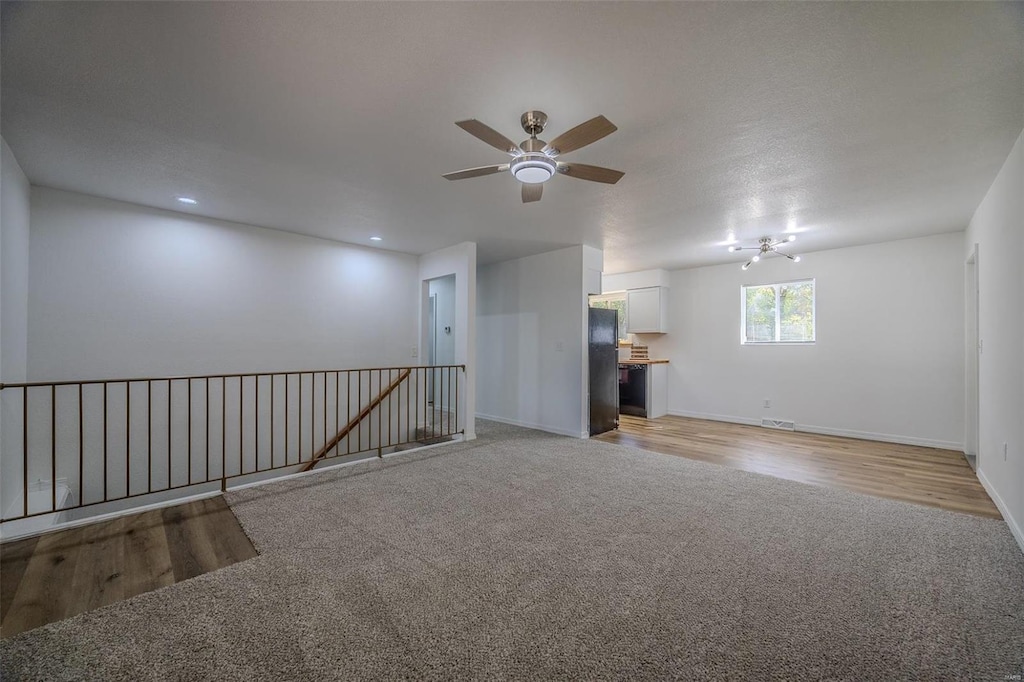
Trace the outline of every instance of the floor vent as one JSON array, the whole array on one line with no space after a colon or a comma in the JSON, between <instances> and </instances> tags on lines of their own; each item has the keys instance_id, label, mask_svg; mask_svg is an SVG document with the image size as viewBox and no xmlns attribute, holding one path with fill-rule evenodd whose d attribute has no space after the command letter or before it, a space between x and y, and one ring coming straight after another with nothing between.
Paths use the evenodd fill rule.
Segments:
<instances>
[{"instance_id":1,"label":"floor vent","mask_svg":"<svg viewBox=\"0 0 1024 682\"><path fill-rule=\"evenodd\" d=\"M785 430L795 431L795 424L793 421L762 418L761 423L762 427Z\"/></svg>"}]
</instances>

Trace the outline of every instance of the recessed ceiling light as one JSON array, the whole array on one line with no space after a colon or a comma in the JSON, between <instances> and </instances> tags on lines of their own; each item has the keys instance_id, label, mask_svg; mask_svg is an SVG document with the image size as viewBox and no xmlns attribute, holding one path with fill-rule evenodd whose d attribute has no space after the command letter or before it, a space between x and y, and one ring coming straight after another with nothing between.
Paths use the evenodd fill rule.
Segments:
<instances>
[{"instance_id":1,"label":"recessed ceiling light","mask_svg":"<svg viewBox=\"0 0 1024 682\"><path fill-rule=\"evenodd\" d=\"M372 236L371 235L370 240L373 241L377 242L382 241L382 237L378 236Z\"/></svg>"},{"instance_id":2,"label":"recessed ceiling light","mask_svg":"<svg viewBox=\"0 0 1024 682\"><path fill-rule=\"evenodd\" d=\"M182 204L191 205L195 205L198 203L195 199L188 197L180 196L175 199Z\"/></svg>"}]
</instances>

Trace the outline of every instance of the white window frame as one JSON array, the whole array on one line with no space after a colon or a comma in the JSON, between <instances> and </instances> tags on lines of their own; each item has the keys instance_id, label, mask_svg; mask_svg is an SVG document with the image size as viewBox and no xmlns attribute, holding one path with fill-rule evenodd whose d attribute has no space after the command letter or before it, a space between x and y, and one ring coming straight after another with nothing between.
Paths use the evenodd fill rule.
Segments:
<instances>
[{"instance_id":1,"label":"white window frame","mask_svg":"<svg viewBox=\"0 0 1024 682\"><path fill-rule=\"evenodd\" d=\"M786 345L803 346L816 344L817 326L817 288L815 278L804 278L779 282L768 282L757 284L743 284L740 288L740 304L741 309L740 322L740 345L753 346ZM747 341L746 336L746 288L774 287L776 294L775 317L776 340L781 332L781 326L779 298L779 287L789 284L808 283L812 284L813 289L812 304L812 339L808 341Z\"/></svg>"}]
</instances>

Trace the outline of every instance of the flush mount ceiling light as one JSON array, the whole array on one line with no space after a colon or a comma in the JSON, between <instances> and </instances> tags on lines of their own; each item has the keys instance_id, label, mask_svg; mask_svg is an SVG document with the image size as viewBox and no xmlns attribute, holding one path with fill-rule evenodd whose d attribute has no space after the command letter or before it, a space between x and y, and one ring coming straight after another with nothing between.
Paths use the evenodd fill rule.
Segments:
<instances>
[{"instance_id":1,"label":"flush mount ceiling light","mask_svg":"<svg viewBox=\"0 0 1024 682\"><path fill-rule=\"evenodd\" d=\"M778 247L786 244L795 241L796 235L789 235L786 239L776 241L769 237L760 238L758 246L730 246L728 250L731 252L736 252L744 250L755 250L759 252L742 266L742 270L747 270L751 264L759 261L761 257L770 253L776 253L796 262L801 260L801 256L795 256L778 251Z\"/></svg>"},{"instance_id":2,"label":"flush mount ceiling light","mask_svg":"<svg viewBox=\"0 0 1024 682\"><path fill-rule=\"evenodd\" d=\"M188 205L197 205L198 201L190 197L183 196L179 196L175 198L180 203Z\"/></svg>"},{"instance_id":3,"label":"flush mount ceiling light","mask_svg":"<svg viewBox=\"0 0 1024 682\"><path fill-rule=\"evenodd\" d=\"M368 239L370 239L370 241L378 242L382 241L382 237L378 236L372 236Z\"/></svg>"}]
</instances>

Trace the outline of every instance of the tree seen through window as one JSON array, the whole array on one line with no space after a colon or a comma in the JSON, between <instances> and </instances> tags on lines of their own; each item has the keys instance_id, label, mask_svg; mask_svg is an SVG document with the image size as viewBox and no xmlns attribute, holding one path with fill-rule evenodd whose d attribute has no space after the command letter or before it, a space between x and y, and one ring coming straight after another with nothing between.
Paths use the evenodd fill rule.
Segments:
<instances>
[{"instance_id":1,"label":"tree seen through window","mask_svg":"<svg viewBox=\"0 0 1024 682\"><path fill-rule=\"evenodd\" d=\"M814 280L775 284L743 286L743 321L741 342L746 344L767 343L806 343L815 341L814 302Z\"/></svg>"}]
</instances>

